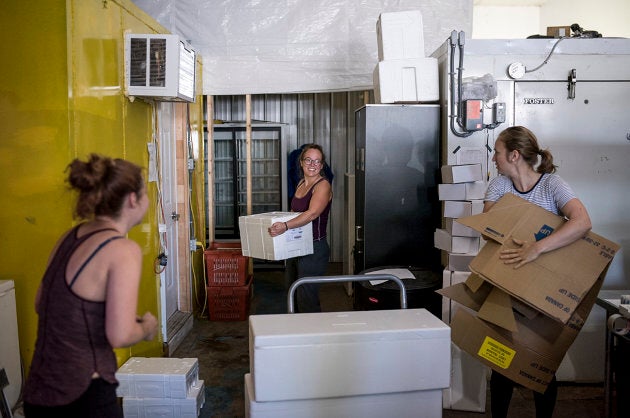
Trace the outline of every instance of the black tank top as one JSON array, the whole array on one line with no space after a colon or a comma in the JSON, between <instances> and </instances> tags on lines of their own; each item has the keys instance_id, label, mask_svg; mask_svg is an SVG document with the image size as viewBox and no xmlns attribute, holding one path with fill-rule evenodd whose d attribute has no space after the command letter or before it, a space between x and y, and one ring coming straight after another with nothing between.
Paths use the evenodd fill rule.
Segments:
<instances>
[{"instance_id":1,"label":"black tank top","mask_svg":"<svg viewBox=\"0 0 630 418\"><path fill-rule=\"evenodd\" d=\"M95 302L84 299L74 293L71 288L81 271L103 247L113 240L123 238L122 236L111 237L100 244L86 260L68 285L65 275L69 259L79 246L95 234L109 229L104 229L91 232L78 239L77 235L80 225L73 229L61 243L42 279L40 300L37 309L39 315L37 339L31 369L25 385L24 400L34 405L51 406L65 405L77 399L90 385L93 373L97 372L103 379L111 383L116 383L115 373L117 366L115 355L105 333L105 302Z\"/></svg>"}]
</instances>

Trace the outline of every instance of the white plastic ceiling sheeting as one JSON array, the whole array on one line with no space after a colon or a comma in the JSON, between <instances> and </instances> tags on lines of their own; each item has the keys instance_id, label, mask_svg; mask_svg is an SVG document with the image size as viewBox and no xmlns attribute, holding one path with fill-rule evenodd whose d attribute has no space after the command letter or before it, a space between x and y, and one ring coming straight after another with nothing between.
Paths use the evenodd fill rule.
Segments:
<instances>
[{"instance_id":1,"label":"white plastic ceiling sheeting","mask_svg":"<svg viewBox=\"0 0 630 418\"><path fill-rule=\"evenodd\" d=\"M422 14L425 45L425 55L429 55L446 40L453 29L471 34L473 0L133 0L135 4L172 32L187 40L203 58L203 94L214 95L315 92L372 89L372 73L378 61L376 23L380 14L384 12L420 10Z\"/></svg>"}]
</instances>

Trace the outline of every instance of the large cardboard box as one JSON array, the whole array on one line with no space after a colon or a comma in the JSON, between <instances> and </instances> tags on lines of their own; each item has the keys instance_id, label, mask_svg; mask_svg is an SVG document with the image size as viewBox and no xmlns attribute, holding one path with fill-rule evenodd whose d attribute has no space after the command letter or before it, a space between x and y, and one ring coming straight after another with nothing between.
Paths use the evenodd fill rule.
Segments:
<instances>
[{"instance_id":1,"label":"large cardboard box","mask_svg":"<svg viewBox=\"0 0 630 418\"><path fill-rule=\"evenodd\" d=\"M411 417L418 416L418 411L423 411L420 415L424 418L442 418L442 391L439 389L366 395L293 400L269 402L258 402L254 400L252 375L248 372L245 376L245 418L351 418L356 417L365 418L402 417Z\"/></svg>"},{"instance_id":2,"label":"large cardboard box","mask_svg":"<svg viewBox=\"0 0 630 418\"><path fill-rule=\"evenodd\" d=\"M600 277L584 298L567 323L563 324L550 317L528 307L485 281L475 292L464 283L459 284L437 291L469 309L457 309L451 321L452 339L456 345L492 369L529 388L541 393L545 391L566 352L577 336L588 316L603 282Z\"/></svg>"},{"instance_id":3,"label":"large cardboard box","mask_svg":"<svg viewBox=\"0 0 630 418\"><path fill-rule=\"evenodd\" d=\"M252 315L249 319L250 372L252 376L254 400L260 402L339 397L440 389L448 387L450 378L450 328L426 309L386 310L266 315Z\"/></svg>"},{"instance_id":4,"label":"large cardboard box","mask_svg":"<svg viewBox=\"0 0 630 418\"><path fill-rule=\"evenodd\" d=\"M242 252L244 256L268 260L281 260L306 255L313 253L313 247L312 224L310 223L298 228L293 228L278 236L272 237L268 234L268 229L274 222L287 222L300 214L293 212L282 212L276 211L239 217L239 224Z\"/></svg>"},{"instance_id":5,"label":"large cardboard box","mask_svg":"<svg viewBox=\"0 0 630 418\"><path fill-rule=\"evenodd\" d=\"M564 219L551 213L516 196L509 194L500 199L488 213L458 220L464 224L474 228L489 240L470 264L471 274L465 282L437 291L469 309L458 309L451 321L452 339L455 344L496 371L535 391L544 392L567 351L581 330L595 302L607 269L619 246L594 233L589 233L582 239L570 245L542 255L536 260L516 269L499 259L500 250L514 245L512 238L532 241L550 234L564 223Z\"/></svg>"},{"instance_id":6,"label":"large cardboard box","mask_svg":"<svg viewBox=\"0 0 630 418\"><path fill-rule=\"evenodd\" d=\"M550 234L565 223L565 219L511 194L506 194L486 213L456 220L478 231L488 240L470 265L470 270L477 273L489 282L515 297L563 323L567 323L575 310L598 279L606 270L620 246L591 231L583 238L569 245L541 255L535 260L517 269L499 260L499 254L503 249L516 247L512 238L529 241L538 240Z\"/></svg>"}]
</instances>

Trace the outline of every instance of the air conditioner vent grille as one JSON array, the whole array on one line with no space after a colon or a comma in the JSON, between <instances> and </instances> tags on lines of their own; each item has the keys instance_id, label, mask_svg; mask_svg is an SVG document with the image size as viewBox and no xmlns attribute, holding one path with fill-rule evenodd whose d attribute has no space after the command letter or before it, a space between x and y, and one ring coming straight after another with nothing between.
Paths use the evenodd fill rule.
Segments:
<instances>
[{"instance_id":1,"label":"air conditioner vent grille","mask_svg":"<svg viewBox=\"0 0 630 418\"><path fill-rule=\"evenodd\" d=\"M178 101L194 101L195 95L195 71L196 61L195 52L175 35L142 35L132 34L126 36L125 48L126 52L126 74L128 94L134 96L144 96L151 97L157 100Z\"/></svg>"}]
</instances>

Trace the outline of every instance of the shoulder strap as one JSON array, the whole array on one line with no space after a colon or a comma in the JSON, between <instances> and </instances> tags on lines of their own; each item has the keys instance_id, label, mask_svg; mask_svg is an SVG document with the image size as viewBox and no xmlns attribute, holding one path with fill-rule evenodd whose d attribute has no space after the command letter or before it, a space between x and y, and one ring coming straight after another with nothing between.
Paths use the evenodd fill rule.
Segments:
<instances>
[{"instance_id":1,"label":"shoulder strap","mask_svg":"<svg viewBox=\"0 0 630 418\"><path fill-rule=\"evenodd\" d=\"M313 193L313 190L316 185L320 182L326 180L325 177L323 177L319 179L316 183L311 186L311 188L310 188L308 193L311 194Z\"/></svg>"},{"instance_id":2,"label":"shoulder strap","mask_svg":"<svg viewBox=\"0 0 630 418\"><path fill-rule=\"evenodd\" d=\"M98 246L92 253L84 262L78 270L72 279L69 284L69 286L71 289L73 285L77 279L79 275L86 266L100 250L112 241L117 239L124 238L121 236L115 236L107 239Z\"/></svg>"}]
</instances>

